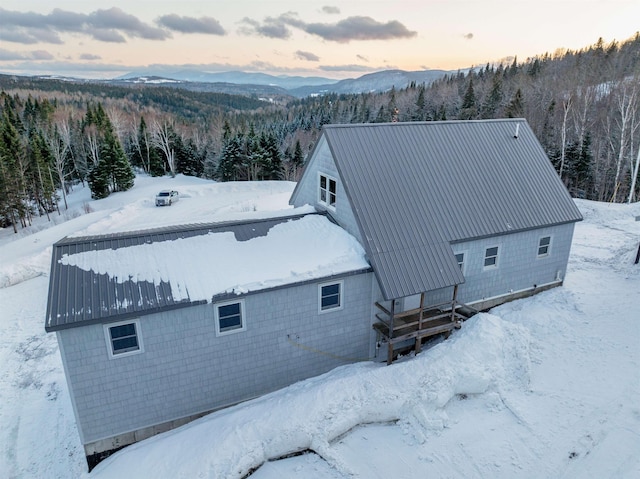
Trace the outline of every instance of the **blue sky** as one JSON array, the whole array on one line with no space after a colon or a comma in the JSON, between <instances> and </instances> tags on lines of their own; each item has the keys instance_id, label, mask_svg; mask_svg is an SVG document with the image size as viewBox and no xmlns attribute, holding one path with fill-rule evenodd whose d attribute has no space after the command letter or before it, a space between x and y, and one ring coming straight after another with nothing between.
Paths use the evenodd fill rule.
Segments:
<instances>
[{"instance_id":1,"label":"blue sky","mask_svg":"<svg viewBox=\"0 0 640 479\"><path fill-rule=\"evenodd\" d=\"M189 0L79 1L57 0L54 8L49 0L3 0L0 10L0 73L36 74L63 74L87 77L111 78L148 65L169 65L213 71L246 70L281 75L315 75L338 79L358 76L373 71L396 68L407 70L443 69L453 70L516 57L521 60L546 52L553 53L560 49L579 49L594 44L601 36L606 43L627 40L639 30L640 0L395 0L318 2L314 1L216 0L208 2Z\"/></svg>"}]
</instances>

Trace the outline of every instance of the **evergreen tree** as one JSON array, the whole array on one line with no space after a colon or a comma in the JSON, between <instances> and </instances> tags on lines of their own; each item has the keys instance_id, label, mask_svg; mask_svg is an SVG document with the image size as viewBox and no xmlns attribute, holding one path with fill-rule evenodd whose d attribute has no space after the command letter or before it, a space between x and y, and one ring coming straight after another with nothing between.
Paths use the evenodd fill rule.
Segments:
<instances>
[{"instance_id":1,"label":"evergreen tree","mask_svg":"<svg viewBox=\"0 0 640 479\"><path fill-rule=\"evenodd\" d=\"M262 133L260 140L260 146L265 153L265 157L262 169L263 175L262 179L271 180L276 180L281 179L283 170L282 159L282 155L279 148L277 139L274 134L270 134Z\"/></svg>"},{"instance_id":2,"label":"evergreen tree","mask_svg":"<svg viewBox=\"0 0 640 479\"><path fill-rule=\"evenodd\" d=\"M236 181L238 178L238 171L243 163L243 139L241 135L236 135L235 137L231 138L223 148L220 159L218 163L217 176L220 181Z\"/></svg>"},{"instance_id":3,"label":"evergreen tree","mask_svg":"<svg viewBox=\"0 0 640 479\"><path fill-rule=\"evenodd\" d=\"M522 91L519 87L511 101L507 107L506 112L508 118L520 118L524 117L524 108Z\"/></svg>"},{"instance_id":4,"label":"evergreen tree","mask_svg":"<svg viewBox=\"0 0 640 479\"><path fill-rule=\"evenodd\" d=\"M28 172L29 195L33 204L37 206L40 215L45 214L48 216L57 206L56 185L53 178L52 169L52 162L51 154L40 131L32 130L29 136L29 146L27 150L29 171Z\"/></svg>"},{"instance_id":5,"label":"evergreen tree","mask_svg":"<svg viewBox=\"0 0 640 479\"><path fill-rule=\"evenodd\" d=\"M423 83L418 89L418 95L416 100L414 112L412 117L413 121L425 121L425 87Z\"/></svg>"},{"instance_id":6,"label":"evergreen tree","mask_svg":"<svg viewBox=\"0 0 640 479\"><path fill-rule=\"evenodd\" d=\"M496 118L496 114L502 102L503 95L502 90L502 83L500 75L493 75L492 80L492 85L491 90L482 108L481 118L486 119L491 119Z\"/></svg>"},{"instance_id":7,"label":"evergreen tree","mask_svg":"<svg viewBox=\"0 0 640 479\"><path fill-rule=\"evenodd\" d=\"M464 120L477 119L477 113L476 98L473 85L473 77L471 74L469 77L469 82L463 100L459 116L459 118Z\"/></svg>"},{"instance_id":8,"label":"evergreen tree","mask_svg":"<svg viewBox=\"0 0 640 479\"><path fill-rule=\"evenodd\" d=\"M107 130L101 152L101 156L109 166L108 169L110 175L111 191L125 191L134 187L135 174L129 162L119 141L112 130Z\"/></svg>"},{"instance_id":9,"label":"evergreen tree","mask_svg":"<svg viewBox=\"0 0 640 479\"><path fill-rule=\"evenodd\" d=\"M293 157L292 156L292 161L296 166L300 167L303 165L304 161L304 154L303 154L301 145L299 140L296 140Z\"/></svg>"},{"instance_id":10,"label":"evergreen tree","mask_svg":"<svg viewBox=\"0 0 640 479\"><path fill-rule=\"evenodd\" d=\"M100 161L98 164L93 166L90 171L87 179L91 192L91 197L94 199L100 199L105 198L110 195L109 184L109 173L103 161Z\"/></svg>"},{"instance_id":11,"label":"evergreen tree","mask_svg":"<svg viewBox=\"0 0 640 479\"><path fill-rule=\"evenodd\" d=\"M586 197L592 182L591 171L593 159L593 155L591 151L591 135L588 131L584 137L577 160L573 166L573 169L575 177L575 183L576 189L580 192L579 197Z\"/></svg>"},{"instance_id":12,"label":"evergreen tree","mask_svg":"<svg viewBox=\"0 0 640 479\"><path fill-rule=\"evenodd\" d=\"M27 201L24 178L21 172L21 158L26 155L17 130L12 120L13 112L9 103L5 103L0 125L0 222L2 226L11 225L15 233L19 222L24 226L27 213Z\"/></svg>"}]
</instances>

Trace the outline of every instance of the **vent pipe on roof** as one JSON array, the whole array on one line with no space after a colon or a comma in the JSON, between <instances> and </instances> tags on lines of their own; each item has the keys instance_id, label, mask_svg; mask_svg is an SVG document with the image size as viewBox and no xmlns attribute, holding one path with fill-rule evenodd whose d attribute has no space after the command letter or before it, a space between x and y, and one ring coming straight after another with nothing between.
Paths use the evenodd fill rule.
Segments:
<instances>
[{"instance_id":1,"label":"vent pipe on roof","mask_svg":"<svg viewBox=\"0 0 640 479\"><path fill-rule=\"evenodd\" d=\"M519 123L517 123L516 126L515 135L514 133L514 138L517 139L519 135Z\"/></svg>"}]
</instances>

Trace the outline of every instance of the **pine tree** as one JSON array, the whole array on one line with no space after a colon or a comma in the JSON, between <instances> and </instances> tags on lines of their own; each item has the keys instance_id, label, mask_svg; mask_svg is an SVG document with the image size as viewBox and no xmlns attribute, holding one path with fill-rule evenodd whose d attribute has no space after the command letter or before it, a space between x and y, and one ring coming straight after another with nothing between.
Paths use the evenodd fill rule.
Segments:
<instances>
[{"instance_id":1,"label":"pine tree","mask_svg":"<svg viewBox=\"0 0 640 479\"><path fill-rule=\"evenodd\" d=\"M491 90L482 108L481 118L486 119L491 119L496 118L496 114L502 102L503 97L502 88L502 83L500 75L493 75Z\"/></svg>"},{"instance_id":2,"label":"pine tree","mask_svg":"<svg viewBox=\"0 0 640 479\"><path fill-rule=\"evenodd\" d=\"M24 227L27 211L27 199L25 189L24 179L20 172L21 158L26 155L19 134L12 121L13 113L9 103L5 103L0 125L0 221L3 225L11 225L16 234L19 221Z\"/></svg>"},{"instance_id":3,"label":"pine tree","mask_svg":"<svg viewBox=\"0 0 640 479\"><path fill-rule=\"evenodd\" d=\"M217 176L220 181L237 181L238 171L243 162L242 158L243 158L242 146L243 140L241 135L237 135L229 140L222 150L220 159L218 163Z\"/></svg>"},{"instance_id":4,"label":"pine tree","mask_svg":"<svg viewBox=\"0 0 640 479\"><path fill-rule=\"evenodd\" d=\"M476 98L473 85L473 77L471 73L469 76L469 82L463 100L459 116L460 119L466 120L477 119L477 113Z\"/></svg>"},{"instance_id":5,"label":"pine tree","mask_svg":"<svg viewBox=\"0 0 640 479\"><path fill-rule=\"evenodd\" d=\"M91 169L87 180L91 191L91 197L94 199L100 199L105 198L110 195L109 182L109 173L103 161L101 161L96 165L94 165Z\"/></svg>"},{"instance_id":6,"label":"pine tree","mask_svg":"<svg viewBox=\"0 0 640 479\"><path fill-rule=\"evenodd\" d=\"M265 160L263 166L263 179L270 180L277 180L282 178L283 167L282 162L282 155L279 148L277 139L273 133L267 134L263 132L260 138L260 145L265 153Z\"/></svg>"},{"instance_id":7,"label":"pine tree","mask_svg":"<svg viewBox=\"0 0 640 479\"><path fill-rule=\"evenodd\" d=\"M507 107L506 112L508 118L520 118L524 117L524 112L523 97L522 92L519 87L511 101Z\"/></svg>"}]
</instances>

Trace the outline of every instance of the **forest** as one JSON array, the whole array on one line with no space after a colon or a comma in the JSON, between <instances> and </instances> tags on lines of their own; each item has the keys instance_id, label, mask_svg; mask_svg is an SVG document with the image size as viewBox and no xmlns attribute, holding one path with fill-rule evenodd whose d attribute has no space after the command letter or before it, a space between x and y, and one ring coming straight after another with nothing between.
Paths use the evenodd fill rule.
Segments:
<instances>
[{"instance_id":1,"label":"forest","mask_svg":"<svg viewBox=\"0 0 640 479\"><path fill-rule=\"evenodd\" d=\"M87 82L72 83L59 80L0 75L0 226L15 229L29 225L34 215L47 215L66 207L66 194L73 183L88 183L95 199L133 187L136 171L156 176L182 174L222 181L282 179L296 181L324 124L526 118L570 193L576 197L609 202L633 202L639 199L638 171L640 162L640 33L625 41L606 44L601 40L578 51L560 50L520 61L516 58L455 72L429 84L414 84L384 92L268 100L253 97L140 85L129 87Z\"/></svg>"}]
</instances>

